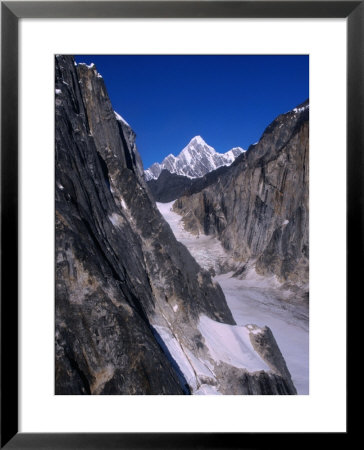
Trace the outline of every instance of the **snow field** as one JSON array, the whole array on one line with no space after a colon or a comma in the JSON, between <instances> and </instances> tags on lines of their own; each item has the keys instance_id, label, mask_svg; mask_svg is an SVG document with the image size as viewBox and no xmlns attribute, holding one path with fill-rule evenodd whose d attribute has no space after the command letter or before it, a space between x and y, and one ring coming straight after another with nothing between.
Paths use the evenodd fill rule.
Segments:
<instances>
[{"instance_id":1,"label":"snow field","mask_svg":"<svg viewBox=\"0 0 364 450\"><path fill-rule=\"evenodd\" d=\"M210 351L218 361L232 361L236 364L250 363L252 367L258 366L259 357L256 353L257 360L247 359L248 349L243 330L245 325L247 334L248 324L255 324L259 327L269 326L283 355L295 385L299 394L309 394L309 336L308 309L304 306L293 305L287 302L288 293L282 289L280 284L275 277L264 277L256 273L254 268L249 268L243 280L232 277L232 272L215 276L213 280L219 283L224 293L229 307L238 326L236 331L219 327L230 326L225 324L209 324L207 318L200 321L200 330L205 339ZM171 227L177 239L186 246L198 263L205 269L216 268L219 262L229 257L216 238L204 235L196 236L184 230L181 216L170 210L174 202L164 204L156 203L159 210ZM194 393L201 394L212 393L210 388L200 388Z\"/></svg>"},{"instance_id":2,"label":"snow field","mask_svg":"<svg viewBox=\"0 0 364 450\"><path fill-rule=\"evenodd\" d=\"M215 276L214 281L219 283L225 295L229 307L237 324L241 326L251 322L261 327L268 326L271 330L283 355L295 386L299 394L309 394L309 339L307 310L284 302L284 294L279 289L274 287L274 281L268 279L264 283L260 284L263 277L250 275L247 280L241 280L231 277L232 273Z\"/></svg>"},{"instance_id":3,"label":"snow field","mask_svg":"<svg viewBox=\"0 0 364 450\"><path fill-rule=\"evenodd\" d=\"M156 203L159 210L171 227L175 235L176 239L187 247L191 254L202 268L206 270L214 269L215 273L219 273L220 269L229 258L229 256L224 249L219 241L212 236L208 236L201 234L197 236L186 231L183 226L181 216L171 210L174 201L167 203Z\"/></svg>"},{"instance_id":4,"label":"snow field","mask_svg":"<svg viewBox=\"0 0 364 450\"><path fill-rule=\"evenodd\" d=\"M205 316L200 316L199 329L205 340L207 346L212 357L216 361L222 361L238 368L244 368L250 372L262 370L269 371L268 365L261 359L252 346L249 335L252 332L246 327L229 325L217 322Z\"/></svg>"}]
</instances>

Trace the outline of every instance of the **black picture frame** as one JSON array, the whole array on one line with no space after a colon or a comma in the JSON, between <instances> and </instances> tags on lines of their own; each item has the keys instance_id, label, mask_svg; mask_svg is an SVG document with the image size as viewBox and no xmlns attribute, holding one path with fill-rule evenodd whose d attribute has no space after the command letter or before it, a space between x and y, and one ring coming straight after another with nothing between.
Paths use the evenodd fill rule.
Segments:
<instances>
[{"instance_id":1,"label":"black picture frame","mask_svg":"<svg viewBox=\"0 0 364 450\"><path fill-rule=\"evenodd\" d=\"M298 437L296 433L61 433L18 433L18 240L18 30L18 20L24 18L202 18L347 18L347 250L347 302L361 291L358 285L364 272L363 253L363 196L364 104L364 6L362 1L239 1L122 1L64 2L30 1L26 2L10 1L1 2L1 345L1 448L12 449L138 449L151 448L155 449L258 448L279 439L280 447L291 447ZM315 445L327 444L327 434L315 433ZM335 440L338 444L349 436L349 424L346 433L336 433ZM304 446L312 436L309 432L299 436L299 443Z\"/></svg>"}]
</instances>

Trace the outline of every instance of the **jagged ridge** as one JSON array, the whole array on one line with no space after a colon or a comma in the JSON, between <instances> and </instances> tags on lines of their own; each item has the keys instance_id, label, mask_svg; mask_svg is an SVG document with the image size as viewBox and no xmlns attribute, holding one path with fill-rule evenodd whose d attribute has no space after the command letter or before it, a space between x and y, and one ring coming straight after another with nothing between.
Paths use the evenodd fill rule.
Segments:
<instances>
[{"instance_id":1,"label":"jagged ridge","mask_svg":"<svg viewBox=\"0 0 364 450\"><path fill-rule=\"evenodd\" d=\"M244 151L241 147L236 147L222 154L217 152L203 140L202 136L195 136L183 150L179 154L177 157L172 154L168 155L161 163L155 163L145 171L145 177L146 181L158 178L163 170L166 170L173 174L181 175L190 178L198 178L204 176L205 174L222 166L230 165L235 159L239 155Z\"/></svg>"}]
</instances>

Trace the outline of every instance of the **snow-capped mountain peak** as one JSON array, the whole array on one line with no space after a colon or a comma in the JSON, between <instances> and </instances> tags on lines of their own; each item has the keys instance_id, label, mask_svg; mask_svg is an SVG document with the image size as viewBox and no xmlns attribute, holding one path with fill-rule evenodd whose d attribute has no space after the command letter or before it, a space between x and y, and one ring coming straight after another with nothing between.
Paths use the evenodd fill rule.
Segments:
<instances>
[{"instance_id":1,"label":"snow-capped mountain peak","mask_svg":"<svg viewBox=\"0 0 364 450\"><path fill-rule=\"evenodd\" d=\"M238 155L245 151L240 147L235 147L225 153L219 153L212 147L207 144L201 136L197 135L190 140L186 147L184 147L177 157L172 154L168 155L161 163L155 163L145 171L145 177L147 181L158 178L163 169L167 170L171 173L174 173L192 178L198 178L203 176L207 173L224 165L230 165Z\"/></svg>"},{"instance_id":2,"label":"snow-capped mountain peak","mask_svg":"<svg viewBox=\"0 0 364 450\"><path fill-rule=\"evenodd\" d=\"M197 142L195 143L200 144L205 145L206 143L203 138L199 135L198 135L194 137L193 137L190 142L189 144L193 143L191 142Z\"/></svg>"},{"instance_id":3,"label":"snow-capped mountain peak","mask_svg":"<svg viewBox=\"0 0 364 450\"><path fill-rule=\"evenodd\" d=\"M191 146L199 146L199 145L208 147L208 148L213 150L215 153L215 150L207 144L203 138L201 136L197 135L191 139L189 143L185 148L185 149Z\"/></svg>"}]
</instances>

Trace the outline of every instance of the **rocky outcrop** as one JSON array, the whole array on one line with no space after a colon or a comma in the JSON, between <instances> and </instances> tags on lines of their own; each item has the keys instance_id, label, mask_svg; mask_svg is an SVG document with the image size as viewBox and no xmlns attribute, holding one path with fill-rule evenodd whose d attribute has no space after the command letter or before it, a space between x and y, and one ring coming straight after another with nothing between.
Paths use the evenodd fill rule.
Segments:
<instances>
[{"instance_id":1,"label":"rocky outcrop","mask_svg":"<svg viewBox=\"0 0 364 450\"><path fill-rule=\"evenodd\" d=\"M195 178L189 178L189 177L172 173L167 170L163 170L157 179L151 179L147 181L147 185L153 198L156 202L167 203L177 199L185 195L190 195L198 192L210 185L215 183L222 174L229 170L229 166L222 166L217 169L207 173L203 177Z\"/></svg>"},{"instance_id":2,"label":"rocky outcrop","mask_svg":"<svg viewBox=\"0 0 364 450\"><path fill-rule=\"evenodd\" d=\"M177 360L178 353L185 356L192 371L203 361L211 361L211 356L198 327L201 314L213 321L231 326L235 324L220 286L212 281L210 275L197 264L183 245L177 242L169 226L162 217L151 198L145 183L141 161L135 146L135 135L126 122L114 113L104 82L94 66L75 65L72 57L56 56L56 156L56 240L55 247L56 269L56 334L55 373L57 394L180 394L192 392L201 381L197 373L191 382ZM169 335L177 347L167 347L161 331ZM220 389L228 389L235 381L217 380ZM286 376L279 374L281 381Z\"/></svg>"},{"instance_id":3,"label":"rocky outcrop","mask_svg":"<svg viewBox=\"0 0 364 450\"><path fill-rule=\"evenodd\" d=\"M256 351L269 366L273 372L275 374L279 376L283 375L284 381L282 384L284 385L288 393L295 389L291 379L291 376L286 365L286 363L270 328L266 326L261 329L259 327L248 325L250 332L250 339L253 347ZM277 388L274 385L272 389Z\"/></svg>"},{"instance_id":4,"label":"rocky outcrop","mask_svg":"<svg viewBox=\"0 0 364 450\"><path fill-rule=\"evenodd\" d=\"M183 195L187 189L191 187L192 179L185 176L174 174L176 173L171 173L167 170L162 170L161 174L159 175L158 179L152 179L149 181L147 181L147 185L153 197L156 202L167 203L172 201Z\"/></svg>"},{"instance_id":5,"label":"rocky outcrop","mask_svg":"<svg viewBox=\"0 0 364 450\"><path fill-rule=\"evenodd\" d=\"M308 176L309 129L308 122L309 110L308 101L286 114L282 114L269 125L256 145L250 147L247 152L239 156L232 165L219 175L211 173L210 177L216 177L213 183L207 183L200 191L193 187L174 203L174 210L183 216L186 228L190 230L218 236L224 246L240 264L242 273L245 263L254 261L257 272L261 274L275 274L281 281L291 285L303 287L307 292L308 282L308 220L309 216L308 199Z\"/></svg>"}]
</instances>

